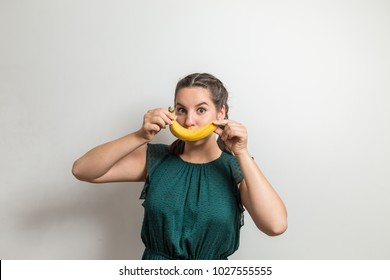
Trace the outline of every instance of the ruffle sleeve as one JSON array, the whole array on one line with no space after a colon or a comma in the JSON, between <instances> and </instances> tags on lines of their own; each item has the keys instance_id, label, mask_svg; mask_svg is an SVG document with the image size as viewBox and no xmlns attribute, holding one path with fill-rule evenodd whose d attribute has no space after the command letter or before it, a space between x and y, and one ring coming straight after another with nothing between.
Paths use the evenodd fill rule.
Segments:
<instances>
[{"instance_id":1,"label":"ruffle sleeve","mask_svg":"<svg viewBox=\"0 0 390 280\"><path fill-rule=\"evenodd\" d=\"M239 164L237 159L232 155L230 156L229 165L231 174L235 183L235 186L233 191L237 201L237 203L241 213L240 216L240 226L241 228L244 224L244 214L245 210L242 203L240 193L238 187L238 186L242 181L244 178Z\"/></svg>"},{"instance_id":2,"label":"ruffle sleeve","mask_svg":"<svg viewBox=\"0 0 390 280\"><path fill-rule=\"evenodd\" d=\"M146 199L147 192L150 182L150 177L153 173L156 167L163 161L165 157L169 155L169 148L167 145L163 144L153 144L149 143L148 145L147 143L146 164L146 169L147 175L145 183L142 191L140 197L140 199Z\"/></svg>"}]
</instances>

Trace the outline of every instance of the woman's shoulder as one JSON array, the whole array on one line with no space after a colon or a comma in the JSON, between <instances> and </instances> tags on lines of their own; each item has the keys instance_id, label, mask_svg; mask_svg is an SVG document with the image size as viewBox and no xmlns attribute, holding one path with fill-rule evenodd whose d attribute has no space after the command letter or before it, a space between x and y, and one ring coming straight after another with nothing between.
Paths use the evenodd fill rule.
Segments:
<instances>
[{"instance_id":1,"label":"woman's shoulder","mask_svg":"<svg viewBox=\"0 0 390 280\"><path fill-rule=\"evenodd\" d=\"M224 150L224 152L223 150L220 158L222 164L232 169L235 169L239 168L239 163L236 157L231 152Z\"/></svg>"},{"instance_id":2,"label":"woman's shoulder","mask_svg":"<svg viewBox=\"0 0 390 280\"><path fill-rule=\"evenodd\" d=\"M169 150L169 146L165 144L160 144L149 143L147 144L146 161L146 168L148 173L151 174L156 167L166 158L170 155Z\"/></svg>"},{"instance_id":3,"label":"woman's shoulder","mask_svg":"<svg viewBox=\"0 0 390 280\"><path fill-rule=\"evenodd\" d=\"M236 162L237 160L235 156L230 152L226 150L223 150L222 153L222 158L227 162Z\"/></svg>"},{"instance_id":4,"label":"woman's shoulder","mask_svg":"<svg viewBox=\"0 0 390 280\"><path fill-rule=\"evenodd\" d=\"M153 160L160 159L170 154L169 147L169 145L157 143L148 143L147 146L147 158Z\"/></svg>"},{"instance_id":5,"label":"woman's shoulder","mask_svg":"<svg viewBox=\"0 0 390 280\"><path fill-rule=\"evenodd\" d=\"M235 179L235 180L237 184L241 182L243 178L243 176L239 163L237 159L233 154L228 151L224 150L222 154L224 159L224 163L226 167L230 169L230 171Z\"/></svg>"},{"instance_id":6,"label":"woman's shoulder","mask_svg":"<svg viewBox=\"0 0 390 280\"><path fill-rule=\"evenodd\" d=\"M147 144L148 150L157 151L168 151L169 153L169 145L160 143L149 143Z\"/></svg>"}]
</instances>

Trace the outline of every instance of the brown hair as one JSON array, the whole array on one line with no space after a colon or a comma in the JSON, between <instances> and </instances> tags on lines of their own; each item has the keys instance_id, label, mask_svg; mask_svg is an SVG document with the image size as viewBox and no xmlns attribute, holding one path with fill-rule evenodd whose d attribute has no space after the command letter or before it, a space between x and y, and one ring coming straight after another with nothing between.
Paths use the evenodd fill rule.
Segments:
<instances>
[{"instance_id":1,"label":"brown hair","mask_svg":"<svg viewBox=\"0 0 390 280\"><path fill-rule=\"evenodd\" d=\"M225 119L229 118L228 117L228 113L229 107L227 102L228 100L228 92L221 81L212 75L207 73L195 73L189 75L182 79L178 82L175 91L175 96L174 100L176 105L176 98L177 94L182 88L195 87L200 87L205 88L209 90L211 94L211 98L218 112L225 106ZM170 149L171 153L178 155L184 153L184 148L185 142L179 139L170 144ZM227 150L226 146L219 136L217 142L221 150Z\"/></svg>"}]
</instances>

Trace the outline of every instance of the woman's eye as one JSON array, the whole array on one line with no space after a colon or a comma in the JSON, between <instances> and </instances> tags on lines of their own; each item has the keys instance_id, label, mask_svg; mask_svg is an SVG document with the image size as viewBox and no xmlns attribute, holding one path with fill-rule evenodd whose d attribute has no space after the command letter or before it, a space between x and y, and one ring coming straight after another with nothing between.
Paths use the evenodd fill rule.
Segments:
<instances>
[{"instance_id":1,"label":"woman's eye","mask_svg":"<svg viewBox=\"0 0 390 280\"><path fill-rule=\"evenodd\" d=\"M198 112L201 113L207 112L206 111L206 109L204 108L198 108Z\"/></svg>"},{"instance_id":2,"label":"woman's eye","mask_svg":"<svg viewBox=\"0 0 390 280\"><path fill-rule=\"evenodd\" d=\"M176 113L182 114L186 112L185 111L184 108L177 108L176 111Z\"/></svg>"}]
</instances>

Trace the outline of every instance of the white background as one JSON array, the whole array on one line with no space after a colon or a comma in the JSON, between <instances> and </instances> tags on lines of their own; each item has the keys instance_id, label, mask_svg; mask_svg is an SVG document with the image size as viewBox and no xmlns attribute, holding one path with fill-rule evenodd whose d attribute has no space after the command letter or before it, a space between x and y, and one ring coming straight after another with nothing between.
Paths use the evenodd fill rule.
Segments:
<instances>
[{"instance_id":1,"label":"white background","mask_svg":"<svg viewBox=\"0 0 390 280\"><path fill-rule=\"evenodd\" d=\"M240 0L157 1L145 0L98 1L94 0L0 0L0 259L139 259L144 251L140 236L143 211L139 197L143 184L129 183L94 185L77 181L71 174L72 163L90 148L138 129L142 122L143 115L149 108L172 106L174 86L179 79L192 72L209 72L222 80L230 92L230 118L246 124L249 132L249 150L285 202L289 213L289 230L280 237L269 237L258 231L248 216L242 229L241 247L230 259L390 259L390 78L390 2L383 0L260 1ZM173 139L168 130L158 134L156 142L170 143Z\"/></svg>"}]
</instances>

